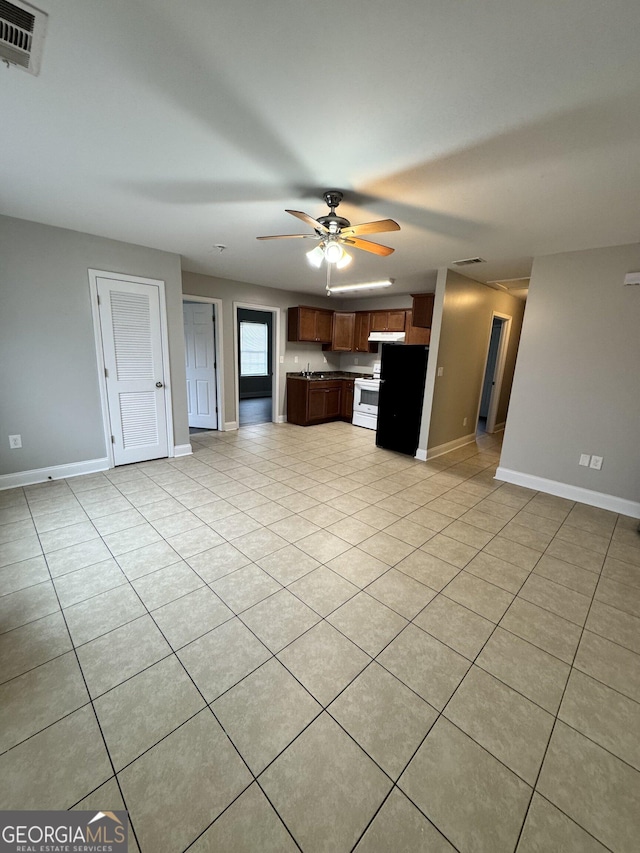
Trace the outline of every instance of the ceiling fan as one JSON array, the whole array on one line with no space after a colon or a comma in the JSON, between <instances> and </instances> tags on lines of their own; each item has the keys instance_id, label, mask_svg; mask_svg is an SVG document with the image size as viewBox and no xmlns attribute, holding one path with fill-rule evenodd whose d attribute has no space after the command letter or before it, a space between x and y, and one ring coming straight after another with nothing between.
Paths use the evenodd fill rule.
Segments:
<instances>
[{"instance_id":1,"label":"ceiling fan","mask_svg":"<svg viewBox=\"0 0 640 853\"><path fill-rule=\"evenodd\" d=\"M331 266L341 269L350 263L351 257L345 250L345 246L362 250L381 256L390 255L395 249L363 239L361 235L401 230L399 224L390 218L352 226L348 219L336 214L336 209L343 198L343 192L334 190L323 193L323 198L330 210L329 214L316 219L301 211L289 210L285 211L310 226L315 233L277 235L257 237L261 240L300 238L317 240L318 244L314 249L307 253L307 257L312 266L319 268L324 259L327 263L327 273L329 278Z\"/></svg>"}]
</instances>

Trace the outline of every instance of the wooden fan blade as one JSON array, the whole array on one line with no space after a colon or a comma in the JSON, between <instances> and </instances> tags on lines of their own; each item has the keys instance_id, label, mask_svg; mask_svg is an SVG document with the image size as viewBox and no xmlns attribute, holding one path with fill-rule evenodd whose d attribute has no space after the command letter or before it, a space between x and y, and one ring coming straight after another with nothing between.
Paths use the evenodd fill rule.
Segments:
<instances>
[{"instance_id":1,"label":"wooden fan blade","mask_svg":"<svg viewBox=\"0 0 640 853\"><path fill-rule=\"evenodd\" d=\"M255 239L262 240L284 239L295 238L312 238L318 239L317 234L288 234L284 235L278 235L260 236Z\"/></svg>"},{"instance_id":2,"label":"wooden fan blade","mask_svg":"<svg viewBox=\"0 0 640 853\"><path fill-rule=\"evenodd\" d=\"M353 246L355 248L370 252L378 255L385 256L389 255L394 252L395 249L385 246L355 237L352 238L346 238L343 242L347 245Z\"/></svg>"},{"instance_id":3,"label":"wooden fan blade","mask_svg":"<svg viewBox=\"0 0 640 853\"><path fill-rule=\"evenodd\" d=\"M370 234L401 230L398 223L390 219L386 219L377 221L356 225L341 229L341 235L346 236L356 236L364 234Z\"/></svg>"},{"instance_id":4,"label":"wooden fan blade","mask_svg":"<svg viewBox=\"0 0 640 853\"><path fill-rule=\"evenodd\" d=\"M325 234L330 234L329 230L327 227L304 212L291 210L286 210L284 211L296 217L307 224L315 230Z\"/></svg>"}]
</instances>

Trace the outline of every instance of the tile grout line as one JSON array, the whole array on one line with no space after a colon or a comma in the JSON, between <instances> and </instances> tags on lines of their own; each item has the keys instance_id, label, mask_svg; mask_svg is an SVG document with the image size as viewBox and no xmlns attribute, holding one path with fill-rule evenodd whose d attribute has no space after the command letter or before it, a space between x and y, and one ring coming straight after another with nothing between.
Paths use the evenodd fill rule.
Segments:
<instances>
[{"instance_id":1,"label":"tile grout line","mask_svg":"<svg viewBox=\"0 0 640 853\"><path fill-rule=\"evenodd\" d=\"M118 788L121 797L126 809L126 800L124 796L106 740L86 679L84 671L81 665L61 603L51 574L48 562L45 554L45 561L47 565L60 610L70 639L77 666L83 681L96 724L100 733L101 739ZM139 848L138 838L136 832L135 827L127 809L127 814L129 821L129 825L133 833L136 844Z\"/></svg>"},{"instance_id":2,"label":"tile grout line","mask_svg":"<svg viewBox=\"0 0 640 853\"><path fill-rule=\"evenodd\" d=\"M588 609L587 610L578 641L576 645L567 679L565 683L557 710L554 716L553 722L534 784L532 788L532 793L525 813L516 844L516 849L520 841L533 800L535 793L538 793L538 785L545 763L549 749L558 721L565 695L573 672L575 668L574 664L582 641L591 608L595 599L597 588L600 582L601 572L598 581L593 591ZM590 836L594 837L586 828L568 815L565 815ZM554 802L552 805L564 814L566 813L557 805ZM574 507L578 504L574 503Z\"/></svg>"},{"instance_id":3,"label":"tile grout line","mask_svg":"<svg viewBox=\"0 0 640 853\"><path fill-rule=\"evenodd\" d=\"M136 757L126 766L130 766L145 754L155 748L158 744L167 739L179 729L206 709L213 717L220 728L251 776L252 781L239 792L237 796L232 802L235 802L250 786L253 782L257 782L257 778L240 752L236 745L215 713L213 709L187 669L183 662L180 658L167 639L164 633L149 610L130 580L128 579L129 584L139 599L146 611L146 615L151 617L153 623L164 639L170 649L170 653L160 660L164 660L170 657L175 657L185 673L203 700L204 706L186 720L185 720ZM287 832L289 832L288 828L275 807L274 810L281 821ZM124 796L120 787L118 773L125 769L124 767L116 773L114 767L114 772L118 781L118 785L124 800ZM217 815L210 825L206 827L201 834L204 834L220 815ZM105 739L105 746L113 767L113 762ZM161 661L157 661L141 671L145 671ZM187 846L186 850L196 841L195 837ZM134 674L131 678L126 680L131 680L141 673L139 672ZM111 689L115 689L121 684L117 684ZM223 811L233 804L229 803ZM136 835L136 841L138 840ZM140 848L142 853L142 848Z\"/></svg>"},{"instance_id":4,"label":"tile grout line","mask_svg":"<svg viewBox=\"0 0 640 853\"><path fill-rule=\"evenodd\" d=\"M152 614L154 613L151 610L150 612L148 608L142 601L143 606L146 610L148 615L151 615L154 620L154 624L155 624L155 620ZM395 568L395 566L390 566L390 567L386 569L384 573L379 577L383 577L390 572L392 568ZM354 596L351 597L353 597L359 594L359 592L363 592L366 591L366 587L362 587L364 588L359 588L357 592L354 592ZM235 613L232 609L231 611L233 614L234 615L229 618L231 619L235 617L234 616L237 618L240 618L240 614L242 611L239 613ZM289 591L300 600L307 606L310 606L305 604L307 603L305 602L296 595L295 591L289 590L287 591ZM271 658L268 659L270 660L274 658L272 657L276 657L276 659L278 659L277 656L278 653L271 653ZM423 506L429 505L428 504L428 503L433 502L431 501L439 499L437 498L431 498L427 503L427 504L423 504ZM377 601L381 604L386 607L390 606L388 605L387 605L383 602L378 599L374 599ZM327 563L321 563L321 565L325 567L330 569L330 571L333 571L330 567L325 564ZM170 497L171 497L174 499L179 501L179 498L177 498L169 493L168 493ZM281 584L281 588L284 589L288 589L287 585ZM220 627L221 624L225 624L224 623L220 623L220 625L216 626L212 629L210 630L212 631L216 630L217 627ZM317 614L320 616L321 621L326 621L325 617L322 617L321 614ZM417 550L419 549L415 546L414 545L413 550L411 553L415 553L416 549ZM392 495L390 494L386 496L384 497L386 498L381 498L381 501L386 499L387 497L391 497ZM210 590L211 588L211 586L205 582L204 581L206 588L207 586ZM366 666L365 669L369 667L372 661L369 661ZM127 582L128 582L130 586L132 586L132 582L127 578ZM287 547L290 545L294 546L295 548L295 543L288 543ZM349 684L351 684L358 676L356 675ZM186 562L189 558L179 558ZM193 569L193 567L189 567L197 574L198 574L197 570ZM366 586L369 586L376 581L374 580L375 581L370 581L368 585ZM268 528L268 525L260 525L264 528ZM311 569L307 574L311 573L311 572L315 571L315 569ZM533 572L533 569L531 569L530 571L529 569L529 574L527 577ZM417 618L416 617L415 615L412 620L408 620L411 622L409 623L413 623L413 619ZM166 541L165 537L160 534L162 537L163 541ZM176 651L171 652L177 656L177 651ZM436 596L433 597L435 598L440 593L436 591ZM159 484L155 484L161 486L159 487L164 489L165 488L161 485ZM310 628L306 630L312 630L313 627L315 627L314 625ZM487 465L486 467L487 469L492 466L491 465ZM486 498L482 498L477 502L480 502ZM153 528L153 524L147 520L147 523L150 523ZM257 565L253 560L251 564L256 565ZM494 634L495 628L494 628L492 632L492 636ZM325 708L324 706L324 710L327 710L328 706L328 704ZM400 633L405 630L406 626L404 627ZM406 486L403 488L409 488L412 486ZM190 509L186 508L184 508L188 511L192 511ZM400 516L400 519L404 518L406 516ZM228 576L228 574L232 574L233 572L233 571L231 572L224 576ZM351 642L353 642L350 638L346 638ZM482 550L481 548L478 552L478 553L482 552ZM358 743L353 738L351 739L354 740L354 743ZM490 497L491 493L488 493L490 494L485 497ZM392 642L395 637L393 639L389 641L389 643ZM292 640L290 644L296 641L294 640ZM191 593L186 593L184 595L186 596L187 595ZM178 599L183 597L185 596L183 596L179 596ZM457 484L456 486L453 486L453 488L457 488ZM376 506L376 504L372 504L371 506ZM448 493L446 492L442 494L445 495ZM341 605L340 604L338 608L335 609L339 609L340 606L343 606ZM425 609L423 608L422 608L420 612L423 612L421 611ZM243 510L238 510L241 512L243 512ZM499 534L493 534L493 536L497 535ZM400 489L400 491L404 490L405 489ZM352 599L347 599L347 601L351 600ZM395 679L396 678L398 677L394 675ZM343 690L348 688L344 687ZM136 509L138 508L134 508L137 510L135 511L140 511ZM462 569L458 570L460 571L464 570ZM290 582L293 583L295 583L295 581ZM422 583L419 581L415 581L420 583ZM401 681L400 679L400 683L404 683ZM331 716L330 712L328 712L330 716ZM306 576L307 575L303 575L302 577ZM166 605L161 605L161 607L164 606ZM321 502L324 504L326 502ZM330 502L328 502L326 503L330 504ZM460 605L463 607L464 607L464 605ZM440 642L443 642L439 640L437 640ZM393 474L389 475L392 476L393 476ZM507 524L508 524L508 522L504 523ZM354 547L358 547L356 546L351 546ZM263 568L262 571L265 571ZM524 641L524 640L522 641L527 642L529 641ZM433 475L431 476L435 476L437 475ZM385 478L381 478L379 479L383 479ZM348 543L349 545L352 543ZM172 601L174 600L176 599L172 599ZM345 603L347 602L343 602L343 604ZM425 607L427 606L429 605L425 605ZM332 611L330 612L334 612L336 611ZM471 611L469 612L473 612L475 611ZM315 624L319 624L319 622ZM211 632L207 632L205 633L209 633ZM303 632L303 636L305 632ZM254 634L254 636L258 636L256 635ZM366 752L365 750L365 754L367 754ZM392 789L393 791L393 787L392 785ZM203 580L205 579L200 578ZM269 595L267 598L270 597ZM240 621L242 622L241 618ZM335 629L335 626L331 626L334 627ZM313 719L317 719L317 716L316 718ZM465 480L461 481L464 482L464 481ZM268 571L267 574L269 574ZM280 583L279 580L278 583ZM275 595L275 593L272 594ZM259 639L259 638L260 637L256 638ZM296 677L294 676L293 676L294 678ZM303 687L305 686L303 685L302 685ZM340 725L339 722L338 725ZM345 731L344 728L343 731ZM362 749L362 747L359 748ZM294 463L297 464L299 463ZM447 469L442 469L445 470ZM344 493L347 494L349 493ZM322 528L325 529L327 528ZM374 535L376 534L371 534ZM199 587L202 588L204 587ZM135 587L134 590L135 592ZM137 595L137 590L136 593ZM215 590L214 593L215 595ZM366 593L369 594L371 593ZM535 605L538 606L540 605ZM246 608L249 609L251 608ZM398 611L393 611L396 612ZM329 615L331 614L326 614ZM402 617L405 618L407 617ZM33 620L36 621L38 620ZM249 626L244 626L247 627ZM420 626L415 626L418 627ZM584 632L584 627L583 630ZM439 638L434 638L437 639ZM192 641L193 642L196 640ZM478 654L480 653L479 651ZM575 654L574 657L575 659ZM348 684L347 687L349 686ZM232 689L234 688L229 688ZM335 700L330 700L333 701ZM189 476L188 474L187 476ZM196 480L195 482L197 482ZM208 526L207 524L206 526ZM380 532L379 530L378 532ZM400 541L402 541L401 539ZM579 568L578 566L577 568ZM340 577L342 577L341 575ZM427 586L426 584L425 586ZM429 588L428 586L427 588ZM159 609L158 607L157 609ZM391 609L393 609L392 607ZM400 615L402 615L401 613ZM44 618L43 616L42 618ZM242 624L244 624L243 622ZM329 624L331 624L330 622ZM250 628L249 630L251 630ZM336 630L338 630L337 628ZM423 628L422 630L424 630ZM427 631L426 633L428 633ZM203 634L202 636L204 636ZM399 636L398 634L397 636ZM197 637L196 639L198 639ZM298 683L300 683L299 681ZM512 687L511 689L513 689ZM529 701L531 701L530 699ZM330 702L329 704L331 704ZM334 719L333 717L332 719ZM151 748L153 748L152 746ZM491 754L490 752L489 754ZM134 760L136 760L135 758ZM192 841L191 843L193 843ZM189 846L191 846L190 844ZM446 528L445 529L446 531ZM117 561L117 558L116 559ZM459 575L459 572L458 573ZM496 626L497 628L497 625ZM162 634L162 631L161 632ZM164 634L163 635L164 637ZM75 646L74 647L75 649ZM170 647L171 649L171 646ZM286 667L285 668L286 670ZM296 680L297 682L297 679ZM197 688L197 685L196 686ZM203 698L204 700L204 697ZM215 714L214 715L215 717ZM348 732L347 733L348 735ZM359 747L359 744L358 745ZM285 748L286 750L286 747Z\"/></svg>"},{"instance_id":5,"label":"tile grout line","mask_svg":"<svg viewBox=\"0 0 640 853\"><path fill-rule=\"evenodd\" d=\"M153 616L153 611L149 611L144 602L140 599L143 606L147 611L147 615L149 615L171 649L171 653L168 657L172 655L176 657L182 668L205 703L203 707L188 719L183 722L161 738L157 743L152 744L149 748L135 758L126 766L130 766L134 763L146 753L149 752L161 742L169 737L176 731L204 710L207 709L216 721L220 728L251 776L252 781L240 791L236 797L215 817L213 821L204 828L200 834L193 839L187 846L185 850L189 849L195 842L199 838L206 833L209 829L236 800L239 799L254 782L259 785L261 791L268 801L280 821L298 848L301 849L297 843L286 823L275 806L271 801L260 784L258 778L253 771L228 732L222 722L216 714L212 706L213 704L220 696L209 702L201 690L177 653L170 644L161 628L157 623ZM242 681L270 660L276 659L276 655L266 646L265 647L271 656L268 659L255 668L238 682L230 687L229 690L233 689L236 685ZM225 624L235 618L240 618L230 607L229 610L233 615L227 620L220 624ZM265 645L246 624L245 626L263 646ZM221 626L219 625L206 633L211 633ZM136 595L140 596L134 588ZM288 744L285 749L290 745Z\"/></svg>"}]
</instances>

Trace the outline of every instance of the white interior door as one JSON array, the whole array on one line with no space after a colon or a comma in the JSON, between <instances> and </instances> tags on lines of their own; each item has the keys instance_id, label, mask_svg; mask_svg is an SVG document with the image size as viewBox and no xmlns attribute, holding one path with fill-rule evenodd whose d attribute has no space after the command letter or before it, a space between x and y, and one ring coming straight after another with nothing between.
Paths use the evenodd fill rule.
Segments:
<instances>
[{"instance_id":1,"label":"white interior door","mask_svg":"<svg viewBox=\"0 0 640 853\"><path fill-rule=\"evenodd\" d=\"M190 303L183 303L188 407L188 423L190 427L209 429L217 429L214 323L213 305L208 303Z\"/></svg>"},{"instance_id":2,"label":"white interior door","mask_svg":"<svg viewBox=\"0 0 640 853\"><path fill-rule=\"evenodd\" d=\"M498 406L502 388L502 383L511 328L511 318L506 315L494 315L494 317L500 319L500 334L497 349L495 368L493 378L492 390L488 410L486 429L487 433L493 433L496 429L496 425Z\"/></svg>"},{"instance_id":3,"label":"white interior door","mask_svg":"<svg viewBox=\"0 0 640 853\"><path fill-rule=\"evenodd\" d=\"M106 381L106 388L115 466L169 456L166 413L165 374L163 360L159 286L97 276L96 280L99 306L99 312Z\"/></svg>"}]
</instances>

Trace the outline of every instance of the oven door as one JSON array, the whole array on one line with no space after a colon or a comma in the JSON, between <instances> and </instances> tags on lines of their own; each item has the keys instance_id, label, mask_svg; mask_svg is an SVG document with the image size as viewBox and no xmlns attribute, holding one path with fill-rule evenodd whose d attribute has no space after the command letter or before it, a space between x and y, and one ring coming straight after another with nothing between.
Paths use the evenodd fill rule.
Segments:
<instances>
[{"instance_id":1,"label":"oven door","mask_svg":"<svg viewBox=\"0 0 640 853\"><path fill-rule=\"evenodd\" d=\"M354 412L364 413L376 416L378 411L379 386L379 380L362 380L356 379L354 385Z\"/></svg>"}]
</instances>

